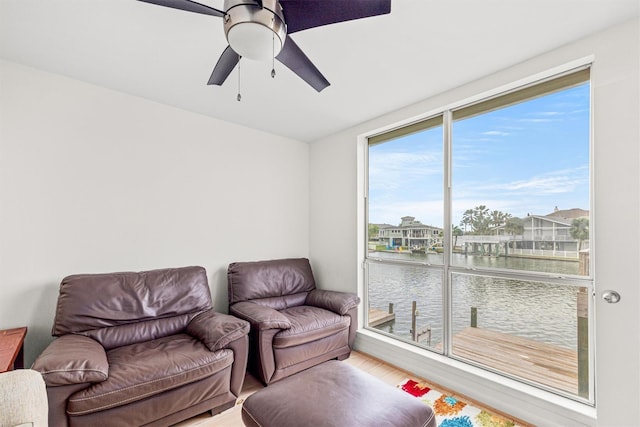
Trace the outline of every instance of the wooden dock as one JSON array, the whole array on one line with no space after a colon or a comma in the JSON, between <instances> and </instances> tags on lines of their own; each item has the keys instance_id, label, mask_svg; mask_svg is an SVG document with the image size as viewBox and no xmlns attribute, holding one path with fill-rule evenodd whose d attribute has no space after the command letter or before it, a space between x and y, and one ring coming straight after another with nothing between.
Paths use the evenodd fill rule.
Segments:
<instances>
[{"instance_id":1,"label":"wooden dock","mask_svg":"<svg viewBox=\"0 0 640 427\"><path fill-rule=\"evenodd\" d=\"M375 327L395 320L395 313L385 311L380 309L374 308L370 308L369 313L368 320L369 322L368 327Z\"/></svg>"},{"instance_id":2,"label":"wooden dock","mask_svg":"<svg viewBox=\"0 0 640 427\"><path fill-rule=\"evenodd\" d=\"M573 394L578 394L578 361L577 352L559 346L551 345L509 334L502 333L481 328L468 327L453 337L452 347L454 355L480 363L486 366L524 379L529 380Z\"/></svg>"}]
</instances>

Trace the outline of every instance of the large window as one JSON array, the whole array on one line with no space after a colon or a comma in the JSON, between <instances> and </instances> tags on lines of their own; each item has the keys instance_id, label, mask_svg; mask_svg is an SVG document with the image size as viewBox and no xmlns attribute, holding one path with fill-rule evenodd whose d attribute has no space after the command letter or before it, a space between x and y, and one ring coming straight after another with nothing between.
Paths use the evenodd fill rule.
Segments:
<instances>
[{"instance_id":1,"label":"large window","mask_svg":"<svg viewBox=\"0 0 640 427\"><path fill-rule=\"evenodd\" d=\"M590 98L589 69L583 69L453 109L368 139L366 293L368 328L486 369L582 401L593 402L590 333L590 296L593 290L590 227Z\"/></svg>"}]
</instances>

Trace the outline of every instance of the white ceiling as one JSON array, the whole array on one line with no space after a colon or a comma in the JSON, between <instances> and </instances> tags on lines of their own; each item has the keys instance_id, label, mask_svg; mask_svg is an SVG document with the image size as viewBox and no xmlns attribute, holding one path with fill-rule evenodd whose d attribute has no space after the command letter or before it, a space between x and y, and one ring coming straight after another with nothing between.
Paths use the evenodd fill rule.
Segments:
<instances>
[{"instance_id":1,"label":"white ceiling","mask_svg":"<svg viewBox=\"0 0 640 427\"><path fill-rule=\"evenodd\" d=\"M302 141L312 141L481 77L639 15L640 0L392 0L392 14L316 28L296 33L291 36L332 84L322 92L317 93L285 67L276 62L277 78L270 78L271 64L243 61L241 84L242 101L237 103L238 77L236 68L222 87L205 85L226 44L220 18L175 10L132 0L0 0L0 57L12 61L209 116ZM222 10L224 0L201 0L205 4Z\"/></svg>"}]
</instances>

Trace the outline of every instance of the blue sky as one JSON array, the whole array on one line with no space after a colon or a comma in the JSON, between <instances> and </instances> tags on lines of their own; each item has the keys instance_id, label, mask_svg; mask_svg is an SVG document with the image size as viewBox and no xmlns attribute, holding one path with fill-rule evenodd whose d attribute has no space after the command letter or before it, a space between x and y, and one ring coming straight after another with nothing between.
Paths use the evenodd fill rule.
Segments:
<instances>
[{"instance_id":1,"label":"blue sky","mask_svg":"<svg viewBox=\"0 0 640 427\"><path fill-rule=\"evenodd\" d=\"M499 210L521 218L529 214L545 215L552 212L556 206L560 209L580 208L589 210L589 85L586 83L576 87L453 123L452 152L453 161L452 180L452 202L453 224L458 226L464 210L483 204L491 210ZM398 224L402 216L414 216L423 223L441 227L443 223L443 155L442 128L438 127L370 147L369 155L369 222Z\"/></svg>"}]
</instances>

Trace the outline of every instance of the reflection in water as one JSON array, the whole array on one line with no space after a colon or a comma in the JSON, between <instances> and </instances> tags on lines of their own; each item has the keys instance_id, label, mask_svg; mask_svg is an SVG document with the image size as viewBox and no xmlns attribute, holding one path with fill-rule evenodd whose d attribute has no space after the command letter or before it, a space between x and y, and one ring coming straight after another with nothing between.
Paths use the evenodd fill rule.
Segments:
<instances>
[{"instance_id":1,"label":"reflection in water","mask_svg":"<svg viewBox=\"0 0 640 427\"><path fill-rule=\"evenodd\" d=\"M442 341L442 274L440 270L428 269L417 266L406 266L370 264L369 269L369 277L368 296L370 308L388 309L389 303L393 303L393 310L396 316L395 323L378 328L407 339L411 339L411 313L412 301L416 301L419 314L417 320L418 329L431 325L432 335L431 346L435 345Z\"/></svg>"},{"instance_id":2,"label":"reflection in water","mask_svg":"<svg viewBox=\"0 0 640 427\"><path fill-rule=\"evenodd\" d=\"M472 255L452 254L451 264L455 266L468 267L483 267L516 270L542 272L577 275L579 274L579 267L578 262L559 260L513 257L503 257ZM429 254L414 254L407 252L376 252L374 257L388 259L401 259L419 262L443 265L443 254L427 253Z\"/></svg>"},{"instance_id":3,"label":"reflection in water","mask_svg":"<svg viewBox=\"0 0 640 427\"><path fill-rule=\"evenodd\" d=\"M452 278L452 303L453 335L470 325L471 307L477 307L477 326L575 350L577 343L577 296L578 288L544 283L486 277L455 273ZM393 303L396 319L393 324L379 328L406 339L411 339L411 302L417 301L417 330L430 325L432 331L431 346L435 347L442 342L443 325L442 318L443 279L441 270L426 268L422 266L378 264L372 263L369 267L369 307L387 310L389 303ZM577 274L578 262L555 261L519 258L490 257L454 255L453 264L552 272L563 274ZM397 253L376 253L380 257L398 259L422 257L421 261L437 263L437 255L416 255Z\"/></svg>"},{"instance_id":4,"label":"reflection in water","mask_svg":"<svg viewBox=\"0 0 640 427\"><path fill-rule=\"evenodd\" d=\"M576 275L578 274L579 266L578 262L543 259L508 257L474 256L472 255L466 256L458 254L454 254L452 258L452 264L458 266L483 267L520 270L526 271L545 272Z\"/></svg>"}]
</instances>

